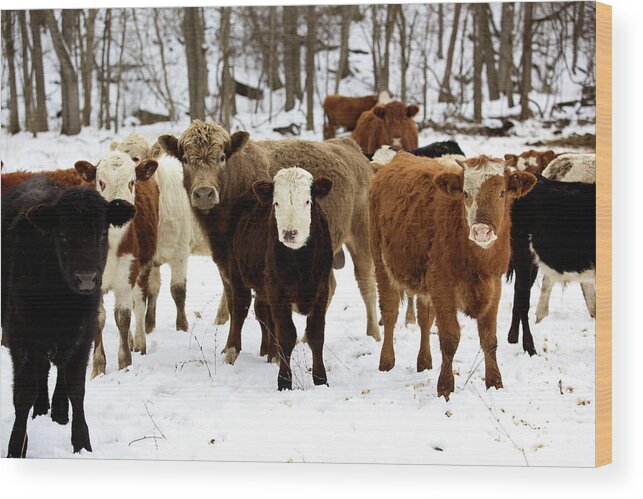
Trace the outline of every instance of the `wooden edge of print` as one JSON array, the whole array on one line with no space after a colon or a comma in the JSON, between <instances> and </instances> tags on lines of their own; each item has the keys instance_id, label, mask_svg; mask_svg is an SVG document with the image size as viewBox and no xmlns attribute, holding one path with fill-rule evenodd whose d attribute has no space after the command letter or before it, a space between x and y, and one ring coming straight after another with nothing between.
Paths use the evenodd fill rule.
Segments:
<instances>
[{"instance_id":1,"label":"wooden edge of print","mask_svg":"<svg viewBox=\"0 0 643 499\"><path fill-rule=\"evenodd\" d=\"M596 300L596 379L595 466L601 466L612 462L612 266L612 200L611 196L612 184L612 6L596 2L596 62L597 66L596 149L598 166L597 173L596 224L597 236Z\"/></svg>"}]
</instances>

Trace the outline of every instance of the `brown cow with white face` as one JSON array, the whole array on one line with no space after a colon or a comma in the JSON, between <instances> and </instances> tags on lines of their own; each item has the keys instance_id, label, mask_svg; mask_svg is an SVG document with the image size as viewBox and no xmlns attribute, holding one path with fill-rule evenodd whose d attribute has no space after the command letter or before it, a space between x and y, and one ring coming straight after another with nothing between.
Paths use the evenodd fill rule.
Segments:
<instances>
[{"instance_id":1,"label":"brown cow with white face","mask_svg":"<svg viewBox=\"0 0 643 499\"><path fill-rule=\"evenodd\" d=\"M435 317L437 322L442 358L441 370L437 385L438 395L448 398L456 387L451 364L460 339L460 329L457 319L458 309L477 320L481 346L484 353L486 386L500 388L504 385L496 361L496 319L501 287L501 279L508 266L510 254L511 207L513 200L526 194L537 181L532 174L524 172L509 173L502 160L483 156L459 162L459 166L446 166L438 161L401 152L375 174L370 192L370 226L371 248L374 260L385 336L380 358L380 371L388 371L395 366L393 339L401 292L409 292L418 296L418 320L421 330L421 341L417 361L418 372L432 367L429 339L430 328Z\"/></svg>"},{"instance_id":2,"label":"brown cow with white face","mask_svg":"<svg viewBox=\"0 0 643 499\"><path fill-rule=\"evenodd\" d=\"M352 137L360 146L365 154L372 154L383 145L388 145L395 150L409 150L418 148L418 128L412 118L419 112L419 107L414 104L407 106L399 101L393 101L387 104L379 104L361 115L353 132Z\"/></svg>"},{"instance_id":3,"label":"brown cow with white face","mask_svg":"<svg viewBox=\"0 0 643 499\"><path fill-rule=\"evenodd\" d=\"M549 163L559 155L552 150L543 151L530 150L522 152L520 155L510 154L505 154L504 158L506 166L510 167L514 167L519 171L525 171L531 173L542 173Z\"/></svg>"}]
</instances>

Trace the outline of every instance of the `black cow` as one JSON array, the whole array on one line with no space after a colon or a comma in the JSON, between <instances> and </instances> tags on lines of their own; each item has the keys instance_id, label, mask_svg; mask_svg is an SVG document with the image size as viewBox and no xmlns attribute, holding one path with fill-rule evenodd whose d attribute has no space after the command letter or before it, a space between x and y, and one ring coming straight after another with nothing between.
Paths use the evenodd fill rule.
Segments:
<instances>
[{"instance_id":1,"label":"black cow","mask_svg":"<svg viewBox=\"0 0 643 499\"><path fill-rule=\"evenodd\" d=\"M553 181L537 174L537 184L527 195L515 201L511 213L512 220L511 237L512 260L510 266L515 274L513 315L508 337L509 343L518 343L520 322L523 329L523 349L531 355L536 354L529 326L528 314L530 303L530 290L540 269L549 273L565 274L568 280L595 279L596 255L596 184Z\"/></svg>"},{"instance_id":2,"label":"black cow","mask_svg":"<svg viewBox=\"0 0 643 499\"><path fill-rule=\"evenodd\" d=\"M92 451L84 412L85 376L90 348L97 328L97 318L102 276L107 257L108 245L107 233L110 223L120 227L133 217L135 207L123 201L106 202L95 189L77 187L68 190L45 177L34 177L6 193L2 199L2 326L7 338L13 365L15 419L9 443L8 457L25 457L27 449L27 417L33 405L33 417L46 414L50 410L47 383L51 360L58 368L56 387L52 399L51 418L62 425L68 423L69 401L73 411L71 439L74 453L84 449Z\"/></svg>"},{"instance_id":3,"label":"black cow","mask_svg":"<svg viewBox=\"0 0 643 499\"><path fill-rule=\"evenodd\" d=\"M464 156L464 154L457 142L450 140L449 141L435 142L425 146L408 151L410 153L416 156L419 156L433 158L438 158L447 155L460 155ZM374 154L363 153L371 161L373 158Z\"/></svg>"}]
</instances>

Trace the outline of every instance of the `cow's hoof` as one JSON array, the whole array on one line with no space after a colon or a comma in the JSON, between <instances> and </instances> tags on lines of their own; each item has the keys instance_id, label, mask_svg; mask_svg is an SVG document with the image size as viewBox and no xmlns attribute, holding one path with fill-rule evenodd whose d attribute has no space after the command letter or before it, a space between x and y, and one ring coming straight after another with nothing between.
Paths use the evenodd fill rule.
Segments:
<instances>
[{"instance_id":1,"label":"cow's hoof","mask_svg":"<svg viewBox=\"0 0 643 499\"><path fill-rule=\"evenodd\" d=\"M280 376L278 376L278 389L279 391L286 390L292 390L292 380L293 379Z\"/></svg>"},{"instance_id":2,"label":"cow's hoof","mask_svg":"<svg viewBox=\"0 0 643 499\"><path fill-rule=\"evenodd\" d=\"M225 358L224 360L226 364L234 365L235 361L236 361L239 354L236 349L237 348L231 347L223 351Z\"/></svg>"},{"instance_id":3,"label":"cow's hoof","mask_svg":"<svg viewBox=\"0 0 643 499\"><path fill-rule=\"evenodd\" d=\"M503 384L501 378L497 377L488 377L490 378L485 378L485 384L487 389L493 387L497 389L499 389L503 388Z\"/></svg>"},{"instance_id":4,"label":"cow's hoof","mask_svg":"<svg viewBox=\"0 0 643 499\"><path fill-rule=\"evenodd\" d=\"M438 397L443 396L447 402L450 396L454 390L454 379L452 375L450 377L446 377L446 379L440 376L438 380L437 393Z\"/></svg>"},{"instance_id":5,"label":"cow's hoof","mask_svg":"<svg viewBox=\"0 0 643 499\"><path fill-rule=\"evenodd\" d=\"M119 355L119 370L123 370L130 366L132 363L131 352L127 351L128 352L120 352Z\"/></svg>"},{"instance_id":6,"label":"cow's hoof","mask_svg":"<svg viewBox=\"0 0 643 499\"><path fill-rule=\"evenodd\" d=\"M417 359L417 372L421 372L425 370L431 370L432 368L432 359L430 355L428 357L423 355L419 355Z\"/></svg>"},{"instance_id":7,"label":"cow's hoof","mask_svg":"<svg viewBox=\"0 0 643 499\"><path fill-rule=\"evenodd\" d=\"M510 330L508 336L508 343L513 344L519 343L518 342L518 331Z\"/></svg>"},{"instance_id":8,"label":"cow's hoof","mask_svg":"<svg viewBox=\"0 0 643 499\"><path fill-rule=\"evenodd\" d=\"M43 399L37 398L34 404L32 415L32 419L34 419L38 416L45 415L49 412L50 406L48 398L41 398Z\"/></svg>"},{"instance_id":9,"label":"cow's hoof","mask_svg":"<svg viewBox=\"0 0 643 499\"><path fill-rule=\"evenodd\" d=\"M367 336L371 337L377 342L381 341L381 337L379 329L379 327L369 327L367 331Z\"/></svg>"},{"instance_id":10,"label":"cow's hoof","mask_svg":"<svg viewBox=\"0 0 643 499\"><path fill-rule=\"evenodd\" d=\"M78 427L72 429L72 439L73 452L78 453L85 448L88 452L92 452L88 429L86 424L83 424Z\"/></svg>"},{"instance_id":11,"label":"cow's hoof","mask_svg":"<svg viewBox=\"0 0 643 499\"><path fill-rule=\"evenodd\" d=\"M395 362L395 358L393 357L388 358L386 357L381 357L380 360L379 366L379 370L385 372L389 371L394 368Z\"/></svg>"},{"instance_id":12,"label":"cow's hoof","mask_svg":"<svg viewBox=\"0 0 643 499\"><path fill-rule=\"evenodd\" d=\"M66 425L69 421L68 410L62 409L58 409L54 406L52 409L51 414L52 421L53 421L61 425Z\"/></svg>"},{"instance_id":13,"label":"cow's hoof","mask_svg":"<svg viewBox=\"0 0 643 499\"><path fill-rule=\"evenodd\" d=\"M155 327L155 318L146 317L145 324L146 335L147 334L149 334L154 331Z\"/></svg>"},{"instance_id":14,"label":"cow's hoof","mask_svg":"<svg viewBox=\"0 0 643 499\"><path fill-rule=\"evenodd\" d=\"M188 323L187 318L183 317L181 318L177 318L176 323L176 330L178 331L182 331L187 332L188 330Z\"/></svg>"}]
</instances>

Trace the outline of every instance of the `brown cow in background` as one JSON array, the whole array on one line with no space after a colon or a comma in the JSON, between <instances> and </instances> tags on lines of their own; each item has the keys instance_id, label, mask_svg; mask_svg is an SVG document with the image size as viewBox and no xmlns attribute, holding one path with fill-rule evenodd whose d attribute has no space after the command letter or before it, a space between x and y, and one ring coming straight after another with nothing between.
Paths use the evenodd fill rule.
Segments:
<instances>
[{"instance_id":1,"label":"brown cow in background","mask_svg":"<svg viewBox=\"0 0 643 499\"><path fill-rule=\"evenodd\" d=\"M385 105L379 104L361 115L353 132L352 137L360 146L365 154L372 154L383 145L389 145L395 150L403 149L407 151L418 147L418 127L412 119L419 111L419 107L414 104L407 106L399 101L393 101Z\"/></svg>"},{"instance_id":2,"label":"brown cow in background","mask_svg":"<svg viewBox=\"0 0 643 499\"><path fill-rule=\"evenodd\" d=\"M512 154L505 154L504 158L506 162L506 166L514 167L520 171L525 171L531 173L542 173L549 163L559 155L552 150L543 151L529 150L518 155Z\"/></svg>"},{"instance_id":3,"label":"brown cow in background","mask_svg":"<svg viewBox=\"0 0 643 499\"><path fill-rule=\"evenodd\" d=\"M386 104L392 100L392 95L386 90L377 94L360 97L349 97L338 95L331 95L326 97L323 104L325 121L323 138L326 140L335 137L337 127L343 127L347 131L353 131L361 114L371 109L377 104Z\"/></svg>"}]
</instances>

